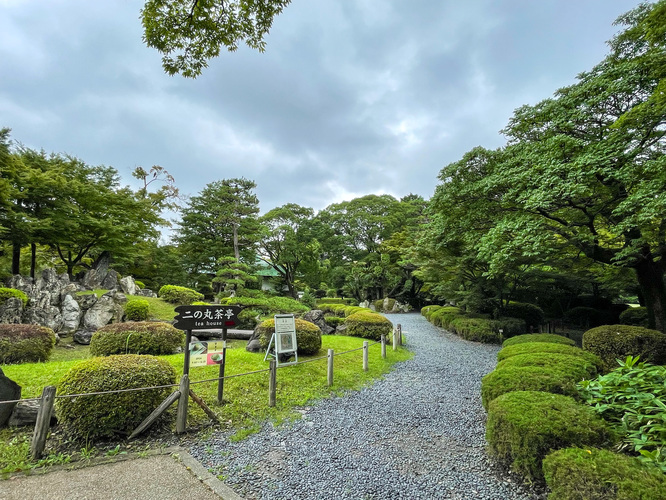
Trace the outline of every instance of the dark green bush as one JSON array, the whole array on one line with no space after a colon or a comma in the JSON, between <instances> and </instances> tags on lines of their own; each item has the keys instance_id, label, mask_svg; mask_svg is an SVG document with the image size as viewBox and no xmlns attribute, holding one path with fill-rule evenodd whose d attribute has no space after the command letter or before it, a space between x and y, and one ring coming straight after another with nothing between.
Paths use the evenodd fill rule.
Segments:
<instances>
[{"instance_id":1,"label":"dark green bush","mask_svg":"<svg viewBox=\"0 0 666 500\"><path fill-rule=\"evenodd\" d=\"M318 304L318 309L326 313L332 314L339 317L344 317L344 311L348 306L341 304Z\"/></svg>"},{"instance_id":2,"label":"dark green bush","mask_svg":"<svg viewBox=\"0 0 666 500\"><path fill-rule=\"evenodd\" d=\"M132 321L144 321L148 319L149 315L150 304L147 300L143 299L134 299L129 301L125 305L125 313L127 320Z\"/></svg>"},{"instance_id":3,"label":"dark green bush","mask_svg":"<svg viewBox=\"0 0 666 500\"><path fill-rule=\"evenodd\" d=\"M666 335L658 331L636 326L624 325L605 325L588 330L584 333L582 342L583 348L599 356L604 364L606 372L618 366L616 359L624 360L628 356L640 356L642 361L657 364L666 364Z\"/></svg>"},{"instance_id":4,"label":"dark green bush","mask_svg":"<svg viewBox=\"0 0 666 500\"><path fill-rule=\"evenodd\" d=\"M536 366L548 369L565 367L577 374L584 374L583 379L590 379L597 376L598 372L597 365L584 357L560 353L540 353L527 353L515 355L501 361L497 364L496 369L502 369L506 367L515 367Z\"/></svg>"},{"instance_id":5,"label":"dark green bush","mask_svg":"<svg viewBox=\"0 0 666 500\"><path fill-rule=\"evenodd\" d=\"M312 323L301 319L295 318L295 324L296 328L297 350L298 354L307 355L316 354L321 349L322 341L320 328ZM257 328L259 335L259 340L263 348L266 349L275 330L275 324L274 319L267 319L260 324Z\"/></svg>"},{"instance_id":6,"label":"dark green bush","mask_svg":"<svg viewBox=\"0 0 666 500\"><path fill-rule=\"evenodd\" d=\"M325 316L324 319L327 325L331 326L329 327L337 328L340 324L344 323L345 319L337 316Z\"/></svg>"},{"instance_id":7,"label":"dark green bush","mask_svg":"<svg viewBox=\"0 0 666 500\"><path fill-rule=\"evenodd\" d=\"M19 298L22 302L24 308L27 304L29 299L27 295L23 292L19 290L11 288L0 288L0 305L3 305L7 299L12 298Z\"/></svg>"},{"instance_id":8,"label":"dark green bush","mask_svg":"<svg viewBox=\"0 0 666 500\"><path fill-rule=\"evenodd\" d=\"M441 307L430 313L429 321L433 323L436 326L441 327L447 329L450 325L453 320L458 317L463 315L462 311L456 307L449 307Z\"/></svg>"},{"instance_id":9,"label":"dark green bush","mask_svg":"<svg viewBox=\"0 0 666 500\"><path fill-rule=\"evenodd\" d=\"M543 461L543 469L545 480L551 491L548 500L663 500L666 496L666 476L653 467L642 464L634 458L606 450L591 447L581 449L576 447L561 449L547 455Z\"/></svg>"},{"instance_id":10,"label":"dark green bush","mask_svg":"<svg viewBox=\"0 0 666 500\"><path fill-rule=\"evenodd\" d=\"M109 324L99 329L93 334L90 344L90 352L95 356L106 356L116 354L143 354L160 355L171 354L184 347L185 339L184 333L167 323L159 322L128 322Z\"/></svg>"},{"instance_id":11,"label":"dark green bush","mask_svg":"<svg viewBox=\"0 0 666 500\"><path fill-rule=\"evenodd\" d=\"M580 306L569 310L564 313L564 322L572 326L579 328L589 328L611 323L618 317L615 314L607 310L600 310L589 307Z\"/></svg>"},{"instance_id":12,"label":"dark green bush","mask_svg":"<svg viewBox=\"0 0 666 500\"><path fill-rule=\"evenodd\" d=\"M636 326L648 327L648 312L646 307L632 307L627 309L620 314L619 319L621 324Z\"/></svg>"},{"instance_id":13,"label":"dark green bush","mask_svg":"<svg viewBox=\"0 0 666 500\"><path fill-rule=\"evenodd\" d=\"M86 440L117 435L127 435L143 421L163 400L174 388L159 389L57 399L56 404L56 416L66 432L81 440ZM174 384L176 380L176 371L167 361L151 356L129 355L119 355L89 359L75 365L62 377L57 387L57 395L92 393L123 389L158 386Z\"/></svg>"},{"instance_id":14,"label":"dark green bush","mask_svg":"<svg viewBox=\"0 0 666 500\"><path fill-rule=\"evenodd\" d=\"M482 378L481 386L482 404L486 409L491 401L503 394L516 391L537 391L578 397L576 384L585 378L588 372L580 367L563 364L556 364L547 368L536 366L508 366L496 369Z\"/></svg>"},{"instance_id":15,"label":"dark green bush","mask_svg":"<svg viewBox=\"0 0 666 500\"><path fill-rule=\"evenodd\" d=\"M143 289L146 288L146 284L145 286L144 282L137 280L135 280L135 284L139 289Z\"/></svg>"},{"instance_id":16,"label":"dark green bush","mask_svg":"<svg viewBox=\"0 0 666 500\"><path fill-rule=\"evenodd\" d=\"M158 292L159 297L166 301L174 304L189 305L196 301L200 301L204 299L204 295L192 289L184 287L172 285L164 285Z\"/></svg>"},{"instance_id":17,"label":"dark green bush","mask_svg":"<svg viewBox=\"0 0 666 500\"><path fill-rule=\"evenodd\" d=\"M530 342L540 342L555 343L569 345L575 345L575 341L563 336L555 334L527 334L525 335L521 335L505 340L502 345L506 347L522 343Z\"/></svg>"},{"instance_id":18,"label":"dark green bush","mask_svg":"<svg viewBox=\"0 0 666 500\"><path fill-rule=\"evenodd\" d=\"M493 321L494 329L499 332L499 328L503 330L502 337L504 338L508 338L524 334L527 332L527 328L526 323L523 319L517 318L503 317Z\"/></svg>"},{"instance_id":19,"label":"dark green bush","mask_svg":"<svg viewBox=\"0 0 666 500\"><path fill-rule=\"evenodd\" d=\"M375 310L378 312L390 312L392 311L395 304L396 300L392 298L388 298L388 308L384 310L384 299L380 299L373 302L374 307L375 305Z\"/></svg>"},{"instance_id":20,"label":"dark green bush","mask_svg":"<svg viewBox=\"0 0 666 500\"><path fill-rule=\"evenodd\" d=\"M518 302L511 302L503 308L502 315L504 316L522 319L524 320L528 329L532 328L534 330L538 329L539 325L543 323L544 319L544 314L542 309L538 306L533 304Z\"/></svg>"},{"instance_id":21,"label":"dark green bush","mask_svg":"<svg viewBox=\"0 0 666 500\"><path fill-rule=\"evenodd\" d=\"M317 305L328 304L335 304L354 305L355 303L354 299L350 298L328 297L324 297L317 300Z\"/></svg>"},{"instance_id":22,"label":"dark green bush","mask_svg":"<svg viewBox=\"0 0 666 500\"><path fill-rule=\"evenodd\" d=\"M277 314L292 314L305 313L311 309L295 299L287 297L275 297L256 298L246 297L231 297L221 300L221 304L237 305L247 307L261 311L263 315L270 316Z\"/></svg>"},{"instance_id":23,"label":"dark green bush","mask_svg":"<svg viewBox=\"0 0 666 500\"><path fill-rule=\"evenodd\" d=\"M572 398L558 394L533 391L518 391L508 393L494 399L489 405L486 432L489 453L502 461L509 463L515 471L523 475L530 481L543 481L543 474L541 466L543 458L553 450L573 446L603 446L609 443L613 436L606 423L588 406L578 403Z\"/></svg>"},{"instance_id":24,"label":"dark green bush","mask_svg":"<svg viewBox=\"0 0 666 500\"><path fill-rule=\"evenodd\" d=\"M361 310L346 317L345 324L347 326L346 335L376 340L380 340L382 335L385 335L388 340L393 328L393 324L385 317L377 313L364 309L360 308Z\"/></svg>"},{"instance_id":25,"label":"dark green bush","mask_svg":"<svg viewBox=\"0 0 666 500\"><path fill-rule=\"evenodd\" d=\"M12 364L32 362L46 361L50 355L56 341L56 336L52 329L38 325L26 324L0 324L0 364Z\"/></svg>"},{"instance_id":26,"label":"dark green bush","mask_svg":"<svg viewBox=\"0 0 666 500\"><path fill-rule=\"evenodd\" d=\"M500 339L499 334L492 320L479 318L472 318L465 316L458 316L449 322L448 328L458 335L467 340L488 343L499 343Z\"/></svg>"},{"instance_id":27,"label":"dark green bush","mask_svg":"<svg viewBox=\"0 0 666 500\"><path fill-rule=\"evenodd\" d=\"M348 306L343 309L344 317L347 317L358 312L372 312L370 309L364 308L357 306Z\"/></svg>"},{"instance_id":28,"label":"dark green bush","mask_svg":"<svg viewBox=\"0 0 666 500\"><path fill-rule=\"evenodd\" d=\"M442 306L440 305L430 305L423 307L421 310L421 314L429 321L431 321L431 317L434 312L442 308Z\"/></svg>"},{"instance_id":29,"label":"dark green bush","mask_svg":"<svg viewBox=\"0 0 666 500\"><path fill-rule=\"evenodd\" d=\"M627 358L619 367L607 374L596 379L582 382L578 386L582 399L590 405L607 421L615 426L628 451L641 453L640 460L649 462L659 467L666 473L666 399L666 366L657 366L646 363L638 363L638 358Z\"/></svg>"},{"instance_id":30,"label":"dark green bush","mask_svg":"<svg viewBox=\"0 0 666 500\"><path fill-rule=\"evenodd\" d=\"M542 353L547 355L550 353L556 353L577 356L584 358L594 365L599 373L603 370L603 364L600 358L591 352L585 351L575 346L545 342L528 342L517 344L502 348L498 353L497 358L499 362L510 357L523 354Z\"/></svg>"}]
</instances>

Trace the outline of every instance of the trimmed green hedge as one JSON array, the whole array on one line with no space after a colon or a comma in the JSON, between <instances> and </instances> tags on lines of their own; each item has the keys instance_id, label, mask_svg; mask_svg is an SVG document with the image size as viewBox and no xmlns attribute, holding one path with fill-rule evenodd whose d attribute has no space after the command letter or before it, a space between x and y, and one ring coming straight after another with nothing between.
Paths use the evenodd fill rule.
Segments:
<instances>
[{"instance_id":1,"label":"trimmed green hedge","mask_svg":"<svg viewBox=\"0 0 666 500\"><path fill-rule=\"evenodd\" d=\"M143 299L133 299L135 300L128 301L125 305L125 313L127 320L132 321L144 321L148 319L149 315L150 304L147 300Z\"/></svg>"},{"instance_id":2,"label":"trimmed green hedge","mask_svg":"<svg viewBox=\"0 0 666 500\"><path fill-rule=\"evenodd\" d=\"M434 312L442 308L444 306L438 305L429 305L422 308L421 309L421 315L422 315L429 321L431 321L431 317Z\"/></svg>"},{"instance_id":3,"label":"trimmed green hedge","mask_svg":"<svg viewBox=\"0 0 666 500\"><path fill-rule=\"evenodd\" d=\"M324 319L327 325L333 328L338 328L336 327L344 323L345 319L337 316L325 316Z\"/></svg>"},{"instance_id":4,"label":"trimmed green hedge","mask_svg":"<svg viewBox=\"0 0 666 500\"><path fill-rule=\"evenodd\" d=\"M637 459L628 456L597 448L573 448L559 449L543 459L543 469L545 480L551 491L548 500L663 500L666 496L666 476L657 469L640 463Z\"/></svg>"},{"instance_id":5,"label":"trimmed green hedge","mask_svg":"<svg viewBox=\"0 0 666 500\"><path fill-rule=\"evenodd\" d=\"M12 298L19 298L22 302L24 308L27 304L29 299L27 295L22 291L16 289L10 288L0 288L0 305L3 305L7 299Z\"/></svg>"},{"instance_id":6,"label":"trimmed green hedge","mask_svg":"<svg viewBox=\"0 0 666 500\"><path fill-rule=\"evenodd\" d=\"M456 307L446 306L448 307L441 307L430 313L429 321L435 325L444 328L449 328L452 321L459 316L463 315L462 311Z\"/></svg>"},{"instance_id":7,"label":"trimmed green hedge","mask_svg":"<svg viewBox=\"0 0 666 500\"><path fill-rule=\"evenodd\" d=\"M471 318L464 316L456 316L449 324L448 328L452 329L456 334L467 340L488 343L500 343L500 338L499 333L495 328L495 323L491 320L479 318Z\"/></svg>"},{"instance_id":8,"label":"trimmed green hedge","mask_svg":"<svg viewBox=\"0 0 666 500\"><path fill-rule=\"evenodd\" d=\"M567 367L577 374L582 373L585 375L580 379L590 379L598 375L598 369L596 364L581 356L572 355L560 353L540 353L528 353L515 355L501 361L497 364L496 369L502 369L506 367L515 367L536 366L549 369L554 368Z\"/></svg>"},{"instance_id":9,"label":"trimmed green hedge","mask_svg":"<svg viewBox=\"0 0 666 500\"><path fill-rule=\"evenodd\" d=\"M540 307L533 304L518 302L511 302L503 308L502 315L504 316L522 319L525 321L527 329L532 328L536 330L544 320L544 312Z\"/></svg>"},{"instance_id":10,"label":"trimmed green hedge","mask_svg":"<svg viewBox=\"0 0 666 500\"><path fill-rule=\"evenodd\" d=\"M579 396L575 385L586 377L588 371L578 366L571 366L567 364L555 364L547 368L536 366L507 366L496 369L483 377L481 385L482 405L487 409L490 402L505 393L517 391L535 391L566 395L574 397Z\"/></svg>"},{"instance_id":11,"label":"trimmed green hedge","mask_svg":"<svg viewBox=\"0 0 666 500\"><path fill-rule=\"evenodd\" d=\"M301 319L295 318L295 324L296 328L297 350L298 354L305 355L309 355L316 354L321 348L322 342L320 329L317 325ZM256 328L259 335L259 340L263 349L267 349L271 338L275 330L275 324L274 319L267 319Z\"/></svg>"},{"instance_id":12,"label":"trimmed green hedge","mask_svg":"<svg viewBox=\"0 0 666 500\"><path fill-rule=\"evenodd\" d=\"M498 352L497 357L498 362L516 355L541 353L547 356L555 353L581 357L587 360L595 366L598 372L603 371L603 364L600 358L591 352L585 351L575 346L545 342L528 342L511 345L503 348Z\"/></svg>"},{"instance_id":13,"label":"trimmed green hedge","mask_svg":"<svg viewBox=\"0 0 666 500\"><path fill-rule=\"evenodd\" d=\"M0 324L0 364L11 364L46 361L49 357L56 341L56 336L52 329L38 325L26 324Z\"/></svg>"},{"instance_id":14,"label":"trimmed green hedge","mask_svg":"<svg viewBox=\"0 0 666 500\"><path fill-rule=\"evenodd\" d=\"M327 297L322 297L324 298L317 299L316 304L318 306L325 304L333 304L354 305L358 303L352 298Z\"/></svg>"},{"instance_id":15,"label":"trimmed green hedge","mask_svg":"<svg viewBox=\"0 0 666 500\"><path fill-rule=\"evenodd\" d=\"M345 324L347 326L346 335L370 339L378 341L384 334L388 340L393 329L393 324L385 317L377 313L364 309L360 308L361 310L346 317Z\"/></svg>"},{"instance_id":16,"label":"trimmed green hedge","mask_svg":"<svg viewBox=\"0 0 666 500\"><path fill-rule=\"evenodd\" d=\"M373 302L374 307L375 305L375 310L378 312L388 312L392 311L396 301L394 298L389 298L388 301L388 309L384 310L384 299L380 299Z\"/></svg>"},{"instance_id":17,"label":"trimmed green hedge","mask_svg":"<svg viewBox=\"0 0 666 500\"><path fill-rule=\"evenodd\" d=\"M196 301L200 301L204 299L204 295L192 289L184 287L172 285L165 285L158 291L158 296L164 300L171 303L183 305L189 305Z\"/></svg>"},{"instance_id":18,"label":"trimmed green hedge","mask_svg":"<svg viewBox=\"0 0 666 500\"><path fill-rule=\"evenodd\" d=\"M183 332L177 329L170 324L161 322L128 322L109 324L99 329L93 334L90 344L90 353L95 356L106 356L116 354L145 354L158 355L173 354L179 348L184 348L185 336Z\"/></svg>"},{"instance_id":19,"label":"trimmed green hedge","mask_svg":"<svg viewBox=\"0 0 666 500\"><path fill-rule=\"evenodd\" d=\"M606 370L611 370L617 367L617 359L623 360L628 356L640 356L641 361L657 364L666 364L666 335L658 331L636 326L624 325L604 325L586 331L583 335L583 348L599 356L604 364Z\"/></svg>"},{"instance_id":20,"label":"trimmed green hedge","mask_svg":"<svg viewBox=\"0 0 666 500\"><path fill-rule=\"evenodd\" d=\"M521 335L505 340L502 345L506 347L522 343L533 342L542 342L555 343L575 346L575 341L563 336L555 334L527 334L525 335Z\"/></svg>"},{"instance_id":21,"label":"trimmed green hedge","mask_svg":"<svg viewBox=\"0 0 666 500\"><path fill-rule=\"evenodd\" d=\"M89 396L81 396L74 398L60 398L56 400L56 415L65 432L82 441L118 435L126 436L144 420L174 389L158 389ZM174 384L176 380L176 371L167 361L151 356L129 355L119 355L89 359L75 365L62 377L57 387L57 395L90 393L124 389L159 386Z\"/></svg>"},{"instance_id":22,"label":"trimmed green hedge","mask_svg":"<svg viewBox=\"0 0 666 500\"><path fill-rule=\"evenodd\" d=\"M624 311L620 314L619 319L621 324L637 326L648 327L648 311L646 307L630 307Z\"/></svg>"},{"instance_id":23,"label":"trimmed green hedge","mask_svg":"<svg viewBox=\"0 0 666 500\"><path fill-rule=\"evenodd\" d=\"M553 450L571 446L604 446L612 440L613 436L607 424L589 407L578 403L573 399L563 395L532 391L519 391L505 394L492 401L489 406L486 433L489 453L500 460L511 464L512 468L530 481L543 481L543 474L541 466L543 458Z\"/></svg>"}]
</instances>

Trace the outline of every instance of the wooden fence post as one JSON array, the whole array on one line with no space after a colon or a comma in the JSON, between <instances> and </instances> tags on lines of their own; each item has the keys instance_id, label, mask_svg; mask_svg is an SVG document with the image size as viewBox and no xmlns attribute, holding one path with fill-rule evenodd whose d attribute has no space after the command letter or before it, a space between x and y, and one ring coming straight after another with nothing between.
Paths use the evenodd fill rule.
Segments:
<instances>
[{"instance_id":1,"label":"wooden fence post","mask_svg":"<svg viewBox=\"0 0 666 500\"><path fill-rule=\"evenodd\" d=\"M398 341L398 336L397 329L394 329L393 334L393 351L397 351Z\"/></svg>"},{"instance_id":2,"label":"wooden fence post","mask_svg":"<svg viewBox=\"0 0 666 500\"><path fill-rule=\"evenodd\" d=\"M402 333L402 329L401 324L397 324L398 340L398 345L401 346L403 345Z\"/></svg>"},{"instance_id":3,"label":"wooden fence post","mask_svg":"<svg viewBox=\"0 0 666 500\"><path fill-rule=\"evenodd\" d=\"M369 345L368 341L364 341L363 344L363 370L367 372L368 370L368 357Z\"/></svg>"},{"instance_id":4,"label":"wooden fence post","mask_svg":"<svg viewBox=\"0 0 666 500\"><path fill-rule=\"evenodd\" d=\"M334 371L333 372L334 360L334 350L332 349L328 349L327 372L327 384L329 387L333 385Z\"/></svg>"},{"instance_id":5,"label":"wooden fence post","mask_svg":"<svg viewBox=\"0 0 666 500\"><path fill-rule=\"evenodd\" d=\"M187 419L189 395L189 374L183 374L180 381L179 390L180 394L177 411L176 429L176 433L181 434L185 432L187 423Z\"/></svg>"},{"instance_id":6,"label":"wooden fence post","mask_svg":"<svg viewBox=\"0 0 666 500\"><path fill-rule=\"evenodd\" d=\"M56 386L46 386L43 390L38 411L31 447L31 454L33 461L41 458L44 450L49 428L55 398Z\"/></svg>"},{"instance_id":7,"label":"wooden fence post","mask_svg":"<svg viewBox=\"0 0 666 500\"><path fill-rule=\"evenodd\" d=\"M386 359L386 337L387 336L383 335L381 337L381 355L383 359Z\"/></svg>"},{"instance_id":8,"label":"wooden fence post","mask_svg":"<svg viewBox=\"0 0 666 500\"><path fill-rule=\"evenodd\" d=\"M276 376L277 368L276 359L270 360L269 370L269 407L276 407Z\"/></svg>"}]
</instances>

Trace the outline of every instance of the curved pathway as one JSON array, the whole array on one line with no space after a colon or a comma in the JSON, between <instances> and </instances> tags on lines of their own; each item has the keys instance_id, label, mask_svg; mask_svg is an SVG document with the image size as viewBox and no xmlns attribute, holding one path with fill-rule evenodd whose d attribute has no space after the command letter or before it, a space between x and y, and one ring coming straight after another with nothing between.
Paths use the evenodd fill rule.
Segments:
<instances>
[{"instance_id":1,"label":"curved pathway","mask_svg":"<svg viewBox=\"0 0 666 500\"><path fill-rule=\"evenodd\" d=\"M194 445L190 451L204 466L218 470L228 478L224 482L247 499L491 499L504 500L533 498L532 494L506 475L498 474L485 455L485 414L480 401L480 379L494 368L498 346L469 342L433 326L418 314L388 316L394 323L400 322L409 347L416 354L412 360L399 364L382 380L358 392L319 402L305 412L303 418L293 424L274 428L268 423L260 433L233 444L221 434Z\"/></svg>"}]
</instances>

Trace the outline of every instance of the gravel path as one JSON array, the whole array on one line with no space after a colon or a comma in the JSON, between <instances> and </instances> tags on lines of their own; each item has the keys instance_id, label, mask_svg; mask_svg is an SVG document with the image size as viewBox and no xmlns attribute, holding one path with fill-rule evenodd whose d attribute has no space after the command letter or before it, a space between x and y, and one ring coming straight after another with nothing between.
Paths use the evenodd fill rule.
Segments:
<instances>
[{"instance_id":1,"label":"gravel path","mask_svg":"<svg viewBox=\"0 0 666 500\"><path fill-rule=\"evenodd\" d=\"M480 401L480 379L494 368L498 347L466 341L433 326L418 314L388 316L392 321L401 323L409 348L415 352L414 359L400 364L382 380L369 387L342 397L322 401L304 411L304 418L291 425L274 428L269 424L259 433L237 443L228 442L224 435L213 436L210 440L195 444L190 451L204 466L218 470L227 477L226 484L248 499L529 499L535 496L507 476L496 472L484 453L485 414Z\"/></svg>"}]
</instances>

